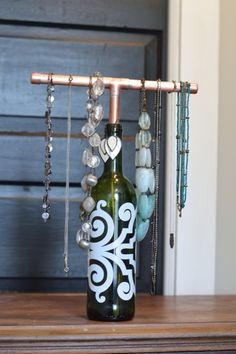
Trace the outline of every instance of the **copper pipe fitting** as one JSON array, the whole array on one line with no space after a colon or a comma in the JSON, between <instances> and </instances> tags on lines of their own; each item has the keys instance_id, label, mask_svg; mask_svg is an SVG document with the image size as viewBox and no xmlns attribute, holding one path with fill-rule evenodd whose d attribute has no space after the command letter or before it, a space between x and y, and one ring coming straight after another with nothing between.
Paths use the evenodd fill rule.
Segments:
<instances>
[{"instance_id":1,"label":"copper pipe fitting","mask_svg":"<svg viewBox=\"0 0 236 354\"><path fill-rule=\"evenodd\" d=\"M109 123L119 123L119 97L121 89L130 90L140 90L142 86L142 81L125 78L103 77L103 81L106 88L110 89L110 110ZM78 76L66 75L50 74L50 77L54 85L64 85L81 86L88 87L90 82L90 76ZM158 89L163 92L180 92L180 83L175 81L170 82L160 81L155 81L145 80L145 91L155 91ZM31 84L48 84L48 74L40 73L31 73ZM198 87L197 83L190 83L190 93L195 95L198 91ZM92 80L96 80L95 76Z\"/></svg>"}]
</instances>

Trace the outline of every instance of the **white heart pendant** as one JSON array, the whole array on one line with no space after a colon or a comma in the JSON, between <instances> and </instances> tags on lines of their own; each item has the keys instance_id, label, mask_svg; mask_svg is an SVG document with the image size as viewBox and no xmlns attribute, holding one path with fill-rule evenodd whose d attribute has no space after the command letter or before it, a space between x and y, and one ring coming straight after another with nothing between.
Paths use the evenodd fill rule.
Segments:
<instances>
[{"instance_id":1,"label":"white heart pendant","mask_svg":"<svg viewBox=\"0 0 236 354\"><path fill-rule=\"evenodd\" d=\"M99 152L101 157L104 162L105 164L106 162L109 158L109 157L106 151L105 146L106 139L103 139L100 144L99 147Z\"/></svg>"},{"instance_id":2,"label":"white heart pendant","mask_svg":"<svg viewBox=\"0 0 236 354\"><path fill-rule=\"evenodd\" d=\"M105 145L104 145L106 153L109 155L112 160L117 156L121 149L121 145L122 146L120 138L114 136L110 136L105 142Z\"/></svg>"}]
</instances>

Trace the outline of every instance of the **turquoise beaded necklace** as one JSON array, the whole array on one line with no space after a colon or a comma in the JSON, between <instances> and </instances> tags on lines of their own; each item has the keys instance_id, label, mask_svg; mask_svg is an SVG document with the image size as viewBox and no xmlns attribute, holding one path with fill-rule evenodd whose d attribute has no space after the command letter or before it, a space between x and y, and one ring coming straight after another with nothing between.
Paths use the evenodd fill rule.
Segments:
<instances>
[{"instance_id":1,"label":"turquoise beaded necklace","mask_svg":"<svg viewBox=\"0 0 236 354\"><path fill-rule=\"evenodd\" d=\"M177 207L179 212L179 216L183 215L182 214L182 209L185 207L187 195L188 166L189 146L189 105L190 89L190 85L187 81L186 83L180 82L180 93L177 94L177 124L176 131L177 129L176 140L176 185Z\"/></svg>"}]
</instances>

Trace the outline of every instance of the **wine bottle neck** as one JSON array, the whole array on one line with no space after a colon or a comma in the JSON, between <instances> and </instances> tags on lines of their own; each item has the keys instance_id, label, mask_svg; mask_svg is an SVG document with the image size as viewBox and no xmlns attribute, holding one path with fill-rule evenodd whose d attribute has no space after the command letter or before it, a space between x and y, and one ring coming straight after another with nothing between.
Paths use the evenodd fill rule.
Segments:
<instances>
[{"instance_id":1,"label":"wine bottle neck","mask_svg":"<svg viewBox=\"0 0 236 354\"><path fill-rule=\"evenodd\" d=\"M116 148L119 152L115 158L113 160L110 156L109 158L104 165L104 175L118 174L122 174L122 149L119 150L120 145L122 138L122 128L120 124L115 124L107 123L105 131L105 135L106 139L109 139L109 137L115 137L119 138L120 142L120 144L118 141L113 151L115 152Z\"/></svg>"}]
</instances>

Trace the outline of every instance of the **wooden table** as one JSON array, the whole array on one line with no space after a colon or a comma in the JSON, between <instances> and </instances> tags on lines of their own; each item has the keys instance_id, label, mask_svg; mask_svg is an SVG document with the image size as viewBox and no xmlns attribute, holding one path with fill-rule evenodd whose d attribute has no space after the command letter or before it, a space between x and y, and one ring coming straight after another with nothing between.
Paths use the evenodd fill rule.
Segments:
<instances>
[{"instance_id":1,"label":"wooden table","mask_svg":"<svg viewBox=\"0 0 236 354\"><path fill-rule=\"evenodd\" d=\"M236 354L236 296L185 296L177 297L137 295L136 314L135 319L131 321L118 323L89 321L86 317L86 296L82 294L25 294L9 293L0 295L0 353L23 353L46 354L92 353L139 353L202 352L210 351L224 353L228 350Z\"/></svg>"}]
</instances>

